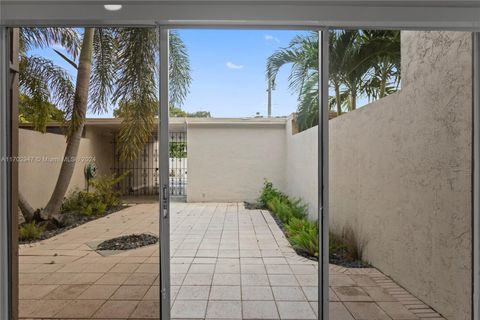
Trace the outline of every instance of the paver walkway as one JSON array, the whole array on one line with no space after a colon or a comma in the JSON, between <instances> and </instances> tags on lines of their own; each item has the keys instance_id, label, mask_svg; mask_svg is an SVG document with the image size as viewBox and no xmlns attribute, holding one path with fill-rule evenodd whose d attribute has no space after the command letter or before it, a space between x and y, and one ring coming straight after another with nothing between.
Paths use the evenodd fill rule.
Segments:
<instances>
[{"instance_id":1,"label":"paver walkway","mask_svg":"<svg viewBox=\"0 0 480 320\"><path fill-rule=\"evenodd\" d=\"M299 256L295 253L269 213L258 210L245 210L242 204L210 203L171 203L171 280L172 318L217 319L315 319L317 311L317 263ZM139 204L33 245L25 245L20 247L20 314L21 318L64 319L90 319L94 318L123 319L154 319L159 317L159 249L156 245L104 257L91 249L87 243L133 233L150 232L158 235L158 204ZM376 319L443 319L434 311L375 269L349 269L330 265L330 320Z\"/></svg>"}]
</instances>

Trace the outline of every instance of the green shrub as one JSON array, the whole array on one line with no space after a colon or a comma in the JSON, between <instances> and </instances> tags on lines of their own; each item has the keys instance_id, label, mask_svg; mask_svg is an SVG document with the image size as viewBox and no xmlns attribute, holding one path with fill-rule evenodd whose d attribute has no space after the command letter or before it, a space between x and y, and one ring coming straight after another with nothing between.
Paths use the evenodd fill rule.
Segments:
<instances>
[{"instance_id":1,"label":"green shrub","mask_svg":"<svg viewBox=\"0 0 480 320\"><path fill-rule=\"evenodd\" d=\"M38 226L35 222L29 222L31 223L26 223L21 225L19 228L19 239L22 241L29 241L34 240L40 237L44 231L46 229L42 226Z\"/></svg>"},{"instance_id":2,"label":"green shrub","mask_svg":"<svg viewBox=\"0 0 480 320\"><path fill-rule=\"evenodd\" d=\"M75 213L87 216L100 216L104 214L107 208L107 206L103 201L101 197L97 193L82 191L74 191L65 199L62 205L61 212L64 213Z\"/></svg>"},{"instance_id":3,"label":"green shrub","mask_svg":"<svg viewBox=\"0 0 480 320\"><path fill-rule=\"evenodd\" d=\"M302 200L300 199L295 199L291 200L288 200L291 211L292 216L299 219L304 219L307 217L308 213L308 205L304 204Z\"/></svg>"},{"instance_id":4,"label":"green shrub","mask_svg":"<svg viewBox=\"0 0 480 320\"><path fill-rule=\"evenodd\" d=\"M61 210L62 213L75 213L87 216L101 216L105 214L106 210L121 204L120 192L114 186L121 181L129 173L126 173L120 176L113 175L97 177L90 182L94 190L93 192L81 191L73 191L64 201Z\"/></svg>"},{"instance_id":5,"label":"green shrub","mask_svg":"<svg viewBox=\"0 0 480 320\"><path fill-rule=\"evenodd\" d=\"M102 201L106 206L107 209L117 206L121 204L121 195L120 191L115 186L124 179L128 175L128 171L122 175L118 176L114 174L110 175L102 176L94 178L91 182L92 187L95 189L95 193L100 197Z\"/></svg>"},{"instance_id":6,"label":"green shrub","mask_svg":"<svg viewBox=\"0 0 480 320\"><path fill-rule=\"evenodd\" d=\"M300 199L291 199L280 191L274 188L271 182L265 181L259 200L262 205L272 212L272 214L276 217L283 223L287 237L292 245L296 248L305 252L312 256L318 256L318 228L316 222L311 222L306 219L308 211L307 210L307 205Z\"/></svg>"},{"instance_id":7,"label":"green shrub","mask_svg":"<svg viewBox=\"0 0 480 320\"><path fill-rule=\"evenodd\" d=\"M289 238L293 246L302 250L312 256L318 257L318 231L315 225L313 225L313 229L311 226L298 230L298 232Z\"/></svg>"},{"instance_id":8,"label":"green shrub","mask_svg":"<svg viewBox=\"0 0 480 320\"><path fill-rule=\"evenodd\" d=\"M266 209L269 201L275 198L280 199L286 199L286 196L280 192L280 191L275 188L274 188L272 183L266 180L264 180L264 185L261 192L260 196L258 200Z\"/></svg>"}]
</instances>

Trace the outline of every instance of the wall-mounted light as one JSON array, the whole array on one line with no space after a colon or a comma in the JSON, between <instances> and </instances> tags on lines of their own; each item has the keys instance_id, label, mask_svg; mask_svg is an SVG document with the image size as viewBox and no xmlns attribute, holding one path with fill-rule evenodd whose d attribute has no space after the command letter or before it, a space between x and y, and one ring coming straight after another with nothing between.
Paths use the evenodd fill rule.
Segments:
<instances>
[{"instance_id":1,"label":"wall-mounted light","mask_svg":"<svg viewBox=\"0 0 480 320\"><path fill-rule=\"evenodd\" d=\"M108 11L118 11L122 9L122 5L118 4L108 4L104 5L104 8Z\"/></svg>"}]
</instances>

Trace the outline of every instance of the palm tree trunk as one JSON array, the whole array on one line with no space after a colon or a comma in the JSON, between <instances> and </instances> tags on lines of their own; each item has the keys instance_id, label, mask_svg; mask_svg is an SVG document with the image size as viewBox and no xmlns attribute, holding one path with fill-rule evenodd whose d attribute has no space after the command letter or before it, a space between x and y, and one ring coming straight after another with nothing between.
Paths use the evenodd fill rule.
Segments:
<instances>
[{"instance_id":1,"label":"palm tree trunk","mask_svg":"<svg viewBox=\"0 0 480 320\"><path fill-rule=\"evenodd\" d=\"M31 222L33 219L35 211L32 206L31 206L23 195L21 191L19 191L18 194L18 206L19 206L24 218L26 222Z\"/></svg>"},{"instance_id":2,"label":"palm tree trunk","mask_svg":"<svg viewBox=\"0 0 480 320\"><path fill-rule=\"evenodd\" d=\"M87 106L91 68L93 45L93 41L95 29L91 28L85 28L78 66L75 97L73 109L72 121L77 122L73 130L67 138L67 144L60 172L52 195L45 209L41 214L43 219L47 219L58 218L59 213L62 202L67 191L75 168L75 160L78 153L80 143L83 130Z\"/></svg>"},{"instance_id":3,"label":"palm tree trunk","mask_svg":"<svg viewBox=\"0 0 480 320\"><path fill-rule=\"evenodd\" d=\"M380 88L379 98L382 98L386 96L386 86L388 74L388 71L386 67L384 66L383 65L381 73Z\"/></svg>"},{"instance_id":4,"label":"palm tree trunk","mask_svg":"<svg viewBox=\"0 0 480 320\"><path fill-rule=\"evenodd\" d=\"M355 93L354 91L350 93L350 105L351 111L356 110L356 91Z\"/></svg>"},{"instance_id":5,"label":"palm tree trunk","mask_svg":"<svg viewBox=\"0 0 480 320\"><path fill-rule=\"evenodd\" d=\"M335 92L337 108L337 116L340 116L342 114L341 103L340 87L338 83L335 83L334 88L335 86Z\"/></svg>"}]
</instances>

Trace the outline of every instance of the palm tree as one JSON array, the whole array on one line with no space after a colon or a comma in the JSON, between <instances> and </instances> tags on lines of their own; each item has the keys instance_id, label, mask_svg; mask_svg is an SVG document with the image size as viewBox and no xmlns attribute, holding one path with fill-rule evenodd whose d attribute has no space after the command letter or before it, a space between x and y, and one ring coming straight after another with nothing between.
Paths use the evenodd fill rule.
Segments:
<instances>
[{"instance_id":1,"label":"palm tree","mask_svg":"<svg viewBox=\"0 0 480 320\"><path fill-rule=\"evenodd\" d=\"M289 88L294 92L298 93L299 104L298 109L299 113L297 121L300 131L318 123L318 53L318 32L310 32L304 35L298 35L292 39L287 47L279 49L268 58L266 71L267 81L271 81L273 87L274 87L277 75L282 67L286 65L291 65L291 71L288 78L289 82Z\"/></svg>"},{"instance_id":2,"label":"palm tree","mask_svg":"<svg viewBox=\"0 0 480 320\"><path fill-rule=\"evenodd\" d=\"M20 88L23 94L43 102L51 101L65 112L67 145L57 182L51 197L41 214L44 219L58 218L58 213L73 173L88 106L93 113L101 113L107 110L110 104L117 104L121 106L123 119L119 136L120 154L123 159L134 159L147 141L153 129L157 113L158 91L157 81L158 59L157 34L155 28L85 28L82 33L75 29L65 28L22 28L20 32L21 59L20 70ZM170 36L170 103L180 105L186 96L191 79L189 61L185 46L176 33L172 32ZM25 55L29 48L50 46L57 43L66 48L68 57L56 50L57 53L77 70L75 87L70 76L66 71L44 58Z\"/></svg>"},{"instance_id":3,"label":"palm tree","mask_svg":"<svg viewBox=\"0 0 480 320\"><path fill-rule=\"evenodd\" d=\"M344 106L349 111L355 110L357 106L357 98L362 95L366 95L372 99L377 99L395 91L398 87L400 76L399 72L400 68L400 33L396 31L330 31L329 80L329 85L335 94L329 101L331 111L336 109L337 115L342 115ZM267 79L273 83L281 67L289 64L293 66L289 77L290 89L298 94L298 121L299 130L304 130L318 124L318 36L314 32L295 37L286 48L281 48L269 57L267 61ZM394 82L397 86L390 86Z\"/></svg>"}]
</instances>

